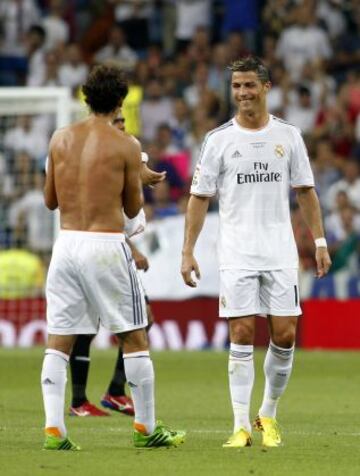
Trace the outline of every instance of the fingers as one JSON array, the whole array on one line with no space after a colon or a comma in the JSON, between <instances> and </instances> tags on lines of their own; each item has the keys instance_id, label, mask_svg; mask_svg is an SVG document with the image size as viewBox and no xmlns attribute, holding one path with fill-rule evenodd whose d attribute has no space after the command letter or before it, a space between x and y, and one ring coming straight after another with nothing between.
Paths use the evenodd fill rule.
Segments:
<instances>
[{"instance_id":1,"label":"fingers","mask_svg":"<svg viewBox=\"0 0 360 476\"><path fill-rule=\"evenodd\" d=\"M188 263L188 261L183 262L182 266L181 271L182 276L185 283L187 285L194 288L197 287L197 283L193 278L192 273L194 272L197 279L200 279L200 271L197 263L195 259L191 259Z\"/></svg>"},{"instance_id":2,"label":"fingers","mask_svg":"<svg viewBox=\"0 0 360 476\"><path fill-rule=\"evenodd\" d=\"M327 249L326 249L322 252L317 253L316 257L317 267L317 271L316 275L319 279L320 278L324 277L328 272L330 268L332 263L329 255L327 251Z\"/></svg>"}]
</instances>

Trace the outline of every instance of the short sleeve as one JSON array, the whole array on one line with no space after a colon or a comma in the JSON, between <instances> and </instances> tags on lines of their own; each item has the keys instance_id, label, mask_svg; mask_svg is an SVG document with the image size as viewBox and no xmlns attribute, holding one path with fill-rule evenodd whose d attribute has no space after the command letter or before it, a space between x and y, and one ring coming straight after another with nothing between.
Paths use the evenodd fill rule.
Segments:
<instances>
[{"instance_id":1,"label":"short sleeve","mask_svg":"<svg viewBox=\"0 0 360 476\"><path fill-rule=\"evenodd\" d=\"M310 186L308 187L314 186L314 179L306 147L302 137L299 131L295 129L294 134L294 139L290 162L290 182L292 187Z\"/></svg>"},{"instance_id":2,"label":"short sleeve","mask_svg":"<svg viewBox=\"0 0 360 476\"><path fill-rule=\"evenodd\" d=\"M220 167L220 155L213 142L213 137L207 135L202 146L200 156L194 172L190 193L194 195L205 196L212 196L216 194Z\"/></svg>"}]
</instances>

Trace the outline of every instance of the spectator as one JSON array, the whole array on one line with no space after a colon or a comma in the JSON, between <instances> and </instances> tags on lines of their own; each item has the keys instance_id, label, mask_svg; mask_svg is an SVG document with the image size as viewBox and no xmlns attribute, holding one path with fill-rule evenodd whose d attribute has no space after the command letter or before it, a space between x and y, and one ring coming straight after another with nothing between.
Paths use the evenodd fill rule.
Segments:
<instances>
[{"instance_id":1,"label":"spectator","mask_svg":"<svg viewBox=\"0 0 360 476\"><path fill-rule=\"evenodd\" d=\"M134 68L137 60L137 55L135 51L127 44L125 35L123 29L119 26L115 24L110 30L108 38L108 43L95 54L95 61L101 63L110 60L116 61L120 63L123 67L130 70Z\"/></svg>"},{"instance_id":2,"label":"spectator","mask_svg":"<svg viewBox=\"0 0 360 476\"><path fill-rule=\"evenodd\" d=\"M174 109L173 111L174 115L174 119L172 125L172 132L174 140L179 149L185 149L185 139L190 130L191 125L190 122L190 110L184 99L180 98L176 98L174 102Z\"/></svg>"},{"instance_id":3,"label":"spectator","mask_svg":"<svg viewBox=\"0 0 360 476\"><path fill-rule=\"evenodd\" d=\"M176 169L173 164L169 161L164 159L161 153L159 146L154 142L149 144L147 148L147 152L149 156L149 167L158 172L166 171L166 180L169 185L171 198L175 201L183 194L184 188L184 183L181 177ZM145 189L145 193L147 198L152 202L152 196L150 192L149 194L149 189Z\"/></svg>"},{"instance_id":4,"label":"spectator","mask_svg":"<svg viewBox=\"0 0 360 476\"><path fill-rule=\"evenodd\" d=\"M62 86L70 87L74 92L85 82L88 72L88 67L83 60L81 51L78 45L74 43L69 45L66 49L65 56L65 62L60 66L59 71L59 81Z\"/></svg>"},{"instance_id":5,"label":"spectator","mask_svg":"<svg viewBox=\"0 0 360 476\"><path fill-rule=\"evenodd\" d=\"M197 64L194 75L194 80L192 84L185 89L184 94L184 98L189 107L194 108L198 106L201 98L202 93L208 89L208 81L209 71L207 66L204 62L199 64Z\"/></svg>"},{"instance_id":6,"label":"spectator","mask_svg":"<svg viewBox=\"0 0 360 476\"><path fill-rule=\"evenodd\" d=\"M340 210L340 215L344 236L340 239L333 239L330 235L329 240L329 251L331 254L332 261L331 272L335 272L350 266L354 262L353 267L356 273L358 270L358 256L360 239L359 238L359 232L355 229L354 210L351 206L346 206Z\"/></svg>"},{"instance_id":7,"label":"spectator","mask_svg":"<svg viewBox=\"0 0 360 476\"><path fill-rule=\"evenodd\" d=\"M170 216L174 216L179 214L179 209L176 203L171 200L169 183L166 180L157 184L152 191L152 195L153 201L152 200L153 214L153 219L160 219L165 218Z\"/></svg>"},{"instance_id":8,"label":"spectator","mask_svg":"<svg viewBox=\"0 0 360 476\"><path fill-rule=\"evenodd\" d=\"M346 210L344 213L344 210L352 209L353 213L353 224L354 230L358 233L360 233L360 214L354 211L347 194L345 191L339 191L336 196L336 204L334 208L333 212L325 217L325 227L327 235L329 238L329 244L337 243L342 241L346 239L347 232L344 226L346 225L346 220L349 214ZM345 222L343 221L345 216Z\"/></svg>"},{"instance_id":9,"label":"spectator","mask_svg":"<svg viewBox=\"0 0 360 476\"><path fill-rule=\"evenodd\" d=\"M329 188L326 202L329 211L334 209L336 205L336 196L340 191L344 191L348 195L351 206L358 212L360 211L360 181L359 164L354 160L349 160L344 164L343 171L343 178L335 183Z\"/></svg>"},{"instance_id":10,"label":"spectator","mask_svg":"<svg viewBox=\"0 0 360 476\"><path fill-rule=\"evenodd\" d=\"M247 48L253 53L256 47L255 38L256 31L258 28L258 9L257 2L250 0L224 0L224 8L225 10L222 29L225 37L230 33L234 31L241 31L245 35Z\"/></svg>"},{"instance_id":11,"label":"spectator","mask_svg":"<svg viewBox=\"0 0 360 476\"><path fill-rule=\"evenodd\" d=\"M233 32L229 34L226 42L227 46L228 52L229 63L238 59L245 56L249 56L250 52L245 43L244 36L241 32Z\"/></svg>"},{"instance_id":12,"label":"spectator","mask_svg":"<svg viewBox=\"0 0 360 476\"><path fill-rule=\"evenodd\" d=\"M59 58L55 51L50 51L46 53L45 60L45 67L44 76L41 84L42 86L53 87L59 86L61 85L59 76L60 72L60 65Z\"/></svg>"},{"instance_id":13,"label":"spectator","mask_svg":"<svg viewBox=\"0 0 360 476\"><path fill-rule=\"evenodd\" d=\"M211 21L211 0L178 0L175 2L176 8L176 29L175 36L177 40L177 46L179 52L187 48L197 28L202 27L209 28Z\"/></svg>"},{"instance_id":14,"label":"spectator","mask_svg":"<svg viewBox=\"0 0 360 476\"><path fill-rule=\"evenodd\" d=\"M229 63L228 51L226 45L223 43L219 43L214 46L211 57L213 57L209 68L208 81L208 86L212 91L216 92L221 99L224 104L228 104L228 95L230 79L231 76L230 71L227 67Z\"/></svg>"},{"instance_id":15,"label":"spectator","mask_svg":"<svg viewBox=\"0 0 360 476\"><path fill-rule=\"evenodd\" d=\"M27 86L38 86L42 85L43 80L45 72L45 47L44 47L46 35L43 27L38 25L33 25L29 30L27 34L26 41L27 45L28 61L29 62L27 80L26 82Z\"/></svg>"},{"instance_id":16,"label":"spectator","mask_svg":"<svg viewBox=\"0 0 360 476\"><path fill-rule=\"evenodd\" d=\"M325 27L328 33L331 40L334 40L342 34L343 34L346 28L346 21L343 12L340 7L340 2L337 0L321 0L317 2L316 13L317 18L320 20Z\"/></svg>"},{"instance_id":17,"label":"spectator","mask_svg":"<svg viewBox=\"0 0 360 476\"><path fill-rule=\"evenodd\" d=\"M64 0L50 0L49 12L44 18L42 22L42 26L44 27L46 34L46 39L45 46L46 50L52 50L57 48L59 44L64 45L69 41L70 33L68 24L64 21L63 17L64 13Z\"/></svg>"},{"instance_id":18,"label":"spectator","mask_svg":"<svg viewBox=\"0 0 360 476\"><path fill-rule=\"evenodd\" d=\"M42 174L38 172L33 177L34 183L33 187L26 192L23 196L12 204L9 214L10 214L9 222L11 227L16 231L16 235L22 237L26 236L26 247L32 251L37 253L50 254L52 249L53 241L54 220L52 214L45 206L43 196L43 190L44 182Z\"/></svg>"},{"instance_id":19,"label":"spectator","mask_svg":"<svg viewBox=\"0 0 360 476\"><path fill-rule=\"evenodd\" d=\"M339 168L337 166L339 160L336 156L330 141L325 138L318 141L316 145L314 160L312 161L312 165L318 196L323 209L327 209L327 193L332 184L333 184L339 180L340 176Z\"/></svg>"},{"instance_id":20,"label":"spectator","mask_svg":"<svg viewBox=\"0 0 360 476\"><path fill-rule=\"evenodd\" d=\"M149 28L151 20L154 14L154 0L112 0L115 5L115 21L120 24L124 31L128 40L130 46L136 50L144 50L149 44L150 37L149 34Z\"/></svg>"},{"instance_id":21,"label":"spectator","mask_svg":"<svg viewBox=\"0 0 360 476\"><path fill-rule=\"evenodd\" d=\"M34 159L40 159L46 156L48 143L48 139L46 134L42 134L34 124L34 118L28 115L26 116L19 116L16 123L15 127L8 130L4 137L4 144L7 149L16 153L19 152L24 152Z\"/></svg>"},{"instance_id":22,"label":"spectator","mask_svg":"<svg viewBox=\"0 0 360 476\"><path fill-rule=\"evenodd\" d=\"M8 0L0 2L0 24L2 27L2 36L0 44L0 55L10 56L14 57L19 56L26 56L25 40L27 32L28 32L31 26L38 23L40 19L40 13L34 0L24 0L20 1L16 0Z\"/></svg>"},{"instance_id":23,"label":"spectator","mask_svg":"<svg viewBox=\"0 0 360 476\"><path fill-rule=\"evenodd\" d=\"M198 26L196 30L187 49L187 53L191 61L195 64L201 62L209 62L211 57L210 35L208 29L202 26Z\"/></svg>"},{"instance_id":24,"label":"spectator","mask_svg":"<svg viewBox=\"0 0 360 476\"><path fill-rule=\"evenodd\" d=\"M304 134L311 132L314 128L317 114L317 111L312 102L311 94L310 89L303 85L299 85L296 90L296 95L295 104L291 104L286 108L285 113L285 118L289 123L294 125L300 129Z\"/></svg>"},{"instance_id":25,"label":"spectator","mask_svg":"<svg viewBox=\"0 0 360 476\"><path fill-rule=\"evenodd\" d=\"M299 80L303 67L307 62L320 59L325 60L330 59L332 52L328 36L323 30L314 23L314 15L311 7L305 4L296 7L296 22L292 26L285 28L282 32L278 42L276 51L277 57L283 61L286 69L294 81Z\"/></svg>"},{"instance_id":26,"label":"spectator","mask_svg":"<svg viewBox=\"0 0 360 476\"><path fill-rule=\"evenodd\" d=\"M163 84L157 79L153 78L147 84L145 98L141 106L142 138L146 141L150 141L154 140L157 128L160 124L168 122L173 123L173 101L169 98L163 96Z\"/></svg>"}]
</instances>

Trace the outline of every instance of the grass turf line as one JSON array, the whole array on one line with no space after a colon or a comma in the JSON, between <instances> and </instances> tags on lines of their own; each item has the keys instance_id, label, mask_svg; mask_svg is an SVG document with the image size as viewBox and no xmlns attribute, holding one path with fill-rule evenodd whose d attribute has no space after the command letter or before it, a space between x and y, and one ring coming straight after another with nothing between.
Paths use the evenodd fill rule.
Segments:
<instances>
[{"instance_id":1,"label":"grass turf line","mask_svg":"<svg viewBox=\"0 0 360 476\"><path fill-rule=\"evenodd\" d=\"M43 440L43 413L40 386L40 373L43 353L41 349L20 350L0 349L0 474L6 476L61 476L73 474L84 476L121 474L135 476L251 475L354 476L360 474L360 438L358 402L359 390L358 366L360 354L353 352L296 352L294 371L288 389L279 406L278 418L283 431L284 448L262 449L259 435L254 434L254 447L237 450L224 449L220 446L232 432L232 415L228 392L226 352L162 352L153 354L156 376L157 417L173 428L186 429L188 434L186 443L178 449L145 451L133 448L131 442L131 418L115 413L109 418L87 418L67 417L66 421L70 437L84 449L78 453L40 451ZM98 403L107 386L115 364L116 349L106 351L92 351L92 362L88 386L88 396L93 403ZM255 416L261 400L263 387L263 351L255 354L256 368L256 381L253 394L252 416ZM68 387L67 407L70 395Z\"/></svg>"}]
</instances>

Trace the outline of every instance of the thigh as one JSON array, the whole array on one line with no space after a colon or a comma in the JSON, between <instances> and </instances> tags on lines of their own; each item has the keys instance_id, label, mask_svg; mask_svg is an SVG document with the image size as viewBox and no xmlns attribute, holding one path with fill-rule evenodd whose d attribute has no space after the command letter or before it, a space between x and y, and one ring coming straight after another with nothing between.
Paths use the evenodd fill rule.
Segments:
<instances>
[{"instance_id":1,"label":"thigh","mask_svg":"<svg viewBox=\"0 0 360 476\"><path fill-rule=\"evenodd\" d=\"M260 287L259 280L259 273L255 271L243 270L220 270L220 277L219 316L221 317L228 318L248 316L259 314L261 312L260 307L259 291Z\"/></svg>"},{"instance_id":2,"label":"thigh","mask_svg":"<svg viewBox=\"0 0 360 476\"><path fill-rule=\"evenodd\" d=\"M298 269L281 269L283 270L267 271L261 272L260 283L260 293L261 313L274 316L298 316L302 313L299 302Z\"/></svg>"},{"instance_id":3,"label":"thigh","mask_svg":"<svg viewBox=\"0 0 360 476\"><path fill-rule=\"evenodd\" d=\"M147 321L145 299L136 268L129 248L124 242L95 242L91 244L90 250L84 252L82 282L92 306L98 311L102 325L113 333L123 333L146 327Z\"/></svg>"}]
</instances>

